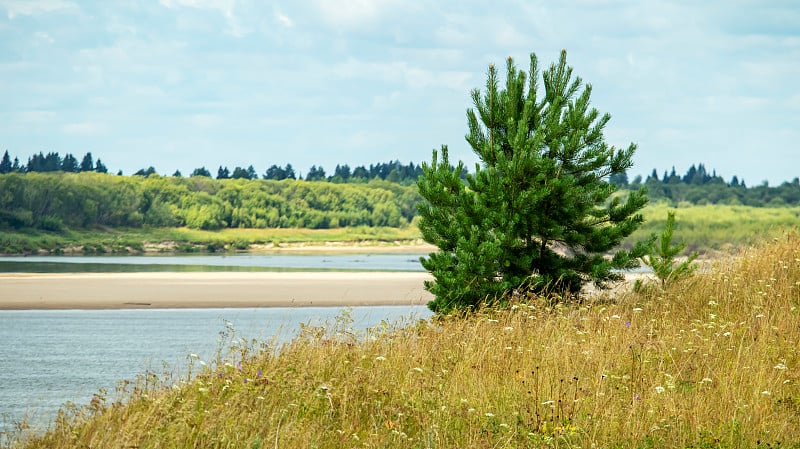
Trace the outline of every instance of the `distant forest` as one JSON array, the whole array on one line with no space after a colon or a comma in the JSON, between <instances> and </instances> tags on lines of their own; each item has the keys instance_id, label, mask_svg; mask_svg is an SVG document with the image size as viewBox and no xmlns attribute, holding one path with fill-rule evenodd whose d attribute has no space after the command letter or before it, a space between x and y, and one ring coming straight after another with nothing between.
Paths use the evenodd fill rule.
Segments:
<instances>
[{"instance_id":1,"label":"distant forest","mask_svg":"<svg viewBox=\"0 0 800 449\"><path fill-rule=\"evenodd\" d=\"M245 228L334 228L352 226L380 226L401 227L411 224L416 215L416 205L420 199L414 183L421 172L421 167L413 163L387 162L352 168L339 164L329 176L322 167L313 167L302 180L289 164L284 167L272 165L259 177L253 167L218 168L216 178L202 166L186 177L177 172L170 176L161 176L151 167L139 171L130 176L112 175L101 161L88 153L79 160L71 154L62 157L57 153L35 154L23 165L6 151L0 162L0 228L23 229L30 228L57 231L67 228L122 227L159 227L182 226L200 229ZM676 207L682 203L699 204L719 204L775 207L800 205L800 182L797 178L772 188L765 183L750 187L735 175L728 181L700 165L694 165L682 176L674 170L659 176L656 170L644 180L639 176L630 181L625 174L608 179L623 190L645 187L652 202L666 202Z\"/></svg>"},{"instance_id":2,"label":"distant forest","mask_svg":"<svg viewBox=\"0 0 800 449\"><path fill-rule=\"evenodd\" d=\"M415 182L422 172L421 167L412 162L406 165L398 161L392 161L351 168L348 164L337 165L332 173L328 174L323 167L314 165L304 177L295 172L291 164L284 166L272 165L261 175L261 179L274 180L293 179L311 181L350 182L364 182L377 179L408 185ZM6 150L0 162L0 174L15 172L23 173L30 172L64 172L68 173L91 172L107 173L108 169L100 159L94 162L91 152L85 154L80 161L73 155L68 153L62 158L58 152L38 153L28 158L27 164L22 164L17 157L12 158ZM247 168L236 166L231 170L226 166L219 166L215 175L205 167L196 168L190 173L189 177L200 176L219 179L259 179L259 175L251 164ZM132 176L149 176L157 173L154 166L137 170ZM171 177L183 177L181 171L175 171ZM123 174L120 170L117 175Z\"/></svg>"},{"instance_id":3,"label":"distant forest","mask_svg":"<svg viewBox=\"0 0 800 449\"><path fill-rule=\"evenodd\" d=\"M758 207L774 207L787 205L794 206L800 205L800 180L797 176L791 181L784 182L778 186L769 186L766 181L755 186L748 187L744 180L734 175L728 182L713 171L709 172L702 163L691 166L683 176L676 173L675 168L659 177L656 168L643 182L641 175L629 181L626 175L612 177L608 180L624 189L638 189L645 185L651 202L666 201L676 205L682 202L700 205L711 204L744 205Z\"/></svg>"}]
</instances>

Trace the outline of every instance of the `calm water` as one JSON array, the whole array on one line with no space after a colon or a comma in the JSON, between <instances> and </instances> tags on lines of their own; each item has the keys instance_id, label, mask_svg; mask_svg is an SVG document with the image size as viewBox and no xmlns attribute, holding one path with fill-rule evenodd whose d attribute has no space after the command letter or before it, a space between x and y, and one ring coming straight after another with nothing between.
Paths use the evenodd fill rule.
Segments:
<instances>
[{"instance_id":1,"label":"calm water","mask_svg":"<svg viewBox=\"0 0 800 449\"><path fill-rule=\"evenodd\" d=\"M133 256L14 256L0 257L0 272L34 272L47 273L70 272L89 272L186 271L290 271L309 270L320 271L327 270L344 271L424 271L419 260L421 253L406 253L402 254L375 254L361 255L357 254L339 255L270 255L258 254L165 256L161 255Z\"/></svg>"},{"instance_id":2,"label":"calm water","mask_svg":"<svg viewBox=\"0 0 800 449\"><path fill-rule=\"evenodd\" d=\"M113 392L119 380L131 380L149 370L158 374L165 373L164 363L177 376L184 371L188 354L194 353L206 360L211 360L219 347L220 333L226 329L226 321L232 323L239 337L269 340L278 335L285 340L295 334L301 323L321 324L336 317L343 311L337 308L267 308L263 309L219 309L67 311L0 311L0 432L10 429L13 423L27 417L32 424L40 428L50 423L59 407L68 401L84 406L101 387ZM362 271L423 271L419 261L420 254L333 255L257 255L251 254L167 256L52 256L0 257L0 272L51 272L226 271L297 271L301 270ZM351 309L355 328L375 326L383 320L394 322L404 317L427 318L431 313L424 307L359 307Z\"/></svg>"},{"instance_id":3,"label":"calm water","mask_svg":"<svg viewBox=\"0 0 800 449\"><path fill-rule=\"evenodd\" d=\"M212 360L219 346L220 333L226 329L226 321L232 323L237 335L247 339L256 338L269 341L277 335L285 340L295 334L301 323L321 324L343 313L339 308L267 308L263 309L218 309L69 311L0 311L0 427L0 431L10 429L12 424L27 415L37 428L48 425L58 408L68 401L84 406L100 388L108 388L111 399L118 380L132 379L148 370L160 374L165 372L164 362L170 366L169 372L181 375L189 354L196 353L204 360ZM422 306L380 306L350 308L355 327L361 329L379 324L382 320L396 322L406 317L427 318L431 313Z\"/></svg>"}]
</instances>

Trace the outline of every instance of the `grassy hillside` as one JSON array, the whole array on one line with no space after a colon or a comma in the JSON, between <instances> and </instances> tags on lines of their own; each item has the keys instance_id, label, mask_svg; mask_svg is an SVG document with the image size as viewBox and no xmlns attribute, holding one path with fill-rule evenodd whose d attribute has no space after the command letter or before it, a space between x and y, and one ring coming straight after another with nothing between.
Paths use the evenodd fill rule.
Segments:
<instances>
[{"instance_id":1,"label":"grassy hillside","mask_svg":"<svg viewBox=\"0 0 800 449\"><path fill-rule=\"evenodd\" d=\"M328 327L305 327L297 338L283 346L235 340L228 358L195 364L198 376L166 386L150 374L117 395L99 395L86 408L62 414L50 432L19 445L25 448L131 447L142 448L331 448L376 447L501 448L508 447L753 448L800 447L800 234L791 233L741 252L739 257L679 283L666 292L654 288L609 299L594 298L582 304L556 305L535 298L505 311L486 310L467 319L445 318L439 321L411 323L395 328L380 326L359 334L351 331L346 315Z\"/></svg>"},{"instance_id":2,"label":"grassy hillside","mask_svg":"<svg viewBox=\"0 0 800 449\"><path fill-rule=\"evenodd\" d=\"M713 250L729 251L744 246L751 245L766 238L779 235L787 229L796 229L800 224L800 207L763 207L720 205L693 205L686 203L681 204L676 208L664 203L655 203L646 207L643 211L645 222L639 229L626 240L628 245L653 233L658 234L664 230L668 210L676 210L676 222L675 239L687 242L687 250L697 250L703 252Z\"/></svg>"}]
</instances>

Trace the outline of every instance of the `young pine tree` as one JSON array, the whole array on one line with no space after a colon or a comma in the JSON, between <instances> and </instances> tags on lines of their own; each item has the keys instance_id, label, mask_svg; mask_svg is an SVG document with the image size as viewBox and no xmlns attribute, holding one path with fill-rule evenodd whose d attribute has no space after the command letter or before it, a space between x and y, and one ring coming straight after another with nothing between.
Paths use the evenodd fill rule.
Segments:
<instances>
[{"instance_id":1,"label":"young pine tree","mask_svg":"<svg viewBox=\"0 0 800 449\"><path fill-rule=\"evenodd\" d=\"M604 142L603 129L611 117L589 106L591 87L572 75L572 68L566 64L566 53L562 52L559 62L541 74L542 87L536 55L531 55L529 72L519 71L509 57L504 88L500 89L496 69L490 65L485 93L474 89L472 96L475 109L467 111L469 130L466 139L480 160L474 173L462 180L463 162L454 167L449 162L447 147L443 146L441 154L434 150L431 164L425 164L418 185L421 196L419 227L425 240L437 246L439 250L422 259L423 266L435 276L425 287L436 296L429 306L437 314L472 307L497 300L514 291L540 293L551 290L575 295L587 281L603 288L608 281L619 280L622 276L611 270L634 268L647 249L647 243L638 244L630 251L619 250L604 258L641 224L642 216L637 212L648 202L644 190L633 192L624 199L614 195L616 186L607 182L609 176L622 174L631 167L635 144L621 151Z\"/></svg>"},{"instance_id":2,"label":"young pine tree","mask_svg":"<svg viewBox=\"0 0 800 449\"><path fill-rule=\"evenodd\" d=\"M669 211L667 217L665 228L658 241L651 244L648 254L643 257L644 263L653 269L654 273L659 280L661 284L662 289L666 289L668 285L675 281L692 273L696 268L693 262L698 256L698 252L693 252L687 259L682 262L678 263L676 257L684 250L686 245L682 242L673 246L672 241L675 222L675 211Z\"/></svg>"}]
</instances>

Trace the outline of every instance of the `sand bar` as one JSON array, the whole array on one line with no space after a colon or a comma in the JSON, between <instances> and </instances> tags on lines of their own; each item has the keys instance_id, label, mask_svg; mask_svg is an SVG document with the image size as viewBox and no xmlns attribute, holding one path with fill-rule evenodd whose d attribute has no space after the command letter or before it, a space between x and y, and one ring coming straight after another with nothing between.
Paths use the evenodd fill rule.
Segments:
<instances>
[{"instance_id":1,"label":"sand bar","mask_svg":"<svg viewBox=\"0 0 800 449\"><path fill-rule=\"evenodd\" d=\"M0 273L0 310L29 309L107 309L130 308L181 308L331 306L393 305L423 305L434 298L424 289L423 282L431 277L428 273L402 272L209 272L176 273L157 272L153 273L78 273L56 274Z\"/></svg>"}]
</instances>

